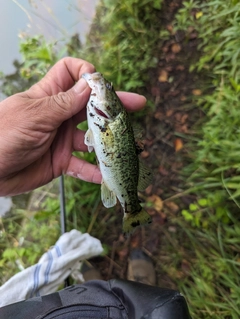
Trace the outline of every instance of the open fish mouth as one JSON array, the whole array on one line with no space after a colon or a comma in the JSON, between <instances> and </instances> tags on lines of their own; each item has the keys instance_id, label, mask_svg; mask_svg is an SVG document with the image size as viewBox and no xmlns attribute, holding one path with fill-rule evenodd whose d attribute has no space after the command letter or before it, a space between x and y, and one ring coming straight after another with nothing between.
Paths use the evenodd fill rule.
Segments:
<instances>
[{"instance_id":1,"label":"open fish mouth","mask_svg":"<svg viewBox=\"0 0 240 319\"><path fill-rule=\"evenodd\" d=\"M96 114L104 118L109 119L111 118L105 113L101 110L95 107L94 107Z\"/></svg>"}]
</instances>

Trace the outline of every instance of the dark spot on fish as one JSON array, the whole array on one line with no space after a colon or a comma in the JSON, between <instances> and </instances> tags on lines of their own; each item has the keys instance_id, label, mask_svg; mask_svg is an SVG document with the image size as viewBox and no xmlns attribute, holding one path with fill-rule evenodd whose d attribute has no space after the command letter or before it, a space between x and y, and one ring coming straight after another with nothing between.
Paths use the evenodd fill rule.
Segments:
<instances>
[{"instance_id":1,"label":"dark spot on fish","mask_svg":"<svg viewBox=\"0 0 240 319\"><path fill-rule=\"evenodd\" d=\"M141 207L135 212L139 213L142 209L142 207Z\"/></svg>"},{"instance_id":2,"label":"dark spot on fish","mask_svg":"<svg viewBox=\"0 0 240 319\"><path fill-rule=\"evenodd\" d=\"M110 167L112 166L108 164L104 161L101 162L106 166L104 167Z\"/></svg>"},{"instance_id":3,"label":"dark spot on fish","mask_svg":"<svg viewBox=\"0 0 240 319\"><path fill-rule=\"evenodd\" d=\"M128 195L131 195L129 196L134 195L135 192L131 190L127 190ZM129 178L129 180L130 180L130 179Z\"/></svg>"},{"instance_id":4,"label":"dark spot on fish","mask_svg":"<svg viewBox=\"0 0 240 319\"><path fill-rule=\"evenodd\" d=\"M90 112L89 115L92 117L94 117L94 114Z\"/></svg>"},{"instance_id":5,"label":"dark spot on fish","mask_svg":"<svg viewBox=\"0 0 240 319\"><path fill-rule=\"evenodd\" d=\"M91 96L96 96L98 94L94 93L91 93Z\"/></svg>"},{"instance_id":6,"label":"dark spot on fish","mask_svg":"<svg viewBox=\"0 0 240 319\"><path fill-rule=\"evenodd\" d=\"M140 222L138 221L134 222L132 222L131 225L132 227L136 227L140 225Z\"/></svg>"},{"instance_id":7,"label":"dark spot on fish","mask_svg":"<svg viewBox=\"0 0 240 319\"><path fill-rule=\"evenodd\" d=\"M106 84L106 88L110 91L112 91L113 88L112 83L107 82Z\"/></svg>"},{"instance_id":8,"label":"dark spot on fish","mask_svg":"<svg viewBox=\"0 0 240 319\"><path fill-rule=\"evenodd\" d=\"M95 122L93 123L97 126L98 126L102 133L106 132L107 130L108 129L104 127Z\"/></svg>"}]
</instances>

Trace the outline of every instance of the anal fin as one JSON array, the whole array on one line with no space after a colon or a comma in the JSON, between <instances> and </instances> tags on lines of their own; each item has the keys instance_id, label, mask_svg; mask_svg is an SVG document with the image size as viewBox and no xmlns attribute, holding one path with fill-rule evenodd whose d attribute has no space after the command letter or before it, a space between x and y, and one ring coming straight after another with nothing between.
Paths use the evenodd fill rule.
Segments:
<instances>
[{"instance_id":1,"label":"anal fin","mask_svg":"<svg viewBox=\"0 0 240 319\"><path fill-rule=\"evenodd\" d=\"M117 202L117 198L115 194L110 190L109 189L104 182L102 182L101 187L101 197L103 204L106 208L109 208L115 206Z\"/></svg>"}]
</instances>

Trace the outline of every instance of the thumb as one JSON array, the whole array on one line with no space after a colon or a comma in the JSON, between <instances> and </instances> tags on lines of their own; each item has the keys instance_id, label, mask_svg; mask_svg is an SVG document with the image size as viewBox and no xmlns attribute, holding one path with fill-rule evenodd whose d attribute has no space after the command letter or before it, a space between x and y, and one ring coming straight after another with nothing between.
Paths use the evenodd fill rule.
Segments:
<instances>
[{"instance_id":1,"label":"thumb","mask_svg":"<svg viewBox=\"0 0 240 319\"><path fill-rule=\"evenodd\" d=\"M44 117L49 119L53 125L59 126L63 121L67 120L75 115L85 108L89 98L91 90L86 82L82 77L72 88L65 92L60 92L55 95L45 97L41 99L42 109Z\"/></svg>"}]
</instances>

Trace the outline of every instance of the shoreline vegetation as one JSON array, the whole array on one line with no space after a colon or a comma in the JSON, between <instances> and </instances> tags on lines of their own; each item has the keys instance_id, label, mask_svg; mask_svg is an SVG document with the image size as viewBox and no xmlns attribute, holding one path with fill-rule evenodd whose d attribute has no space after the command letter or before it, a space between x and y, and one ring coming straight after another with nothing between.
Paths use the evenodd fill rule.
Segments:
<instances>
[{"instance_id":1,"label":"shoreline vegetation","mask_svg":"<svg viewBox=\"0 0 240 319\"><path fill-rule=\"evenodd\" d=\"M93 63L100 72L113 83L116 89L139 92L148 96L147 110L131 116L143 132L145 147L142 156L154 173L153 183L145 192L140 194L144 206L153 217L153 225L142 229L126 241L121 234L121 214L119 206L106 210L101 203L99 186L65 177L67 227L90 233L102 241L105 251L103 255L93 260L94 264L99 267L105 280L115 277L125 278L128 253L132 247L141 246L154 261L160 286L181 290L186 298L193 318L213 318L236 319L240 317L239 297L240 293L240 224L239 219L240 197L240 153L239 144L240 110L239 106L240 90L240 40L240 5L239 1L209 0L205 1L191 0L186 1L176 0L126 0L120 1L100 0L90 33L84 46L80 43L78 35L74 35L61 50L41 36L21 39L20 47L24 63L14 62L16 73L9 75L0 74L1 92L7 96L26 89L41 78L54 63L63 56L69 55L83 58ZM12 211L5 217L0 219L0 285L21 269L36 263L40 257L57 239L60 234L58 186L56 181L23 197L15 197ZM94 154L80 154L88 161L95 162ZM86 129L86 122L80 128Z\"/></svg>"}]
</instances>

